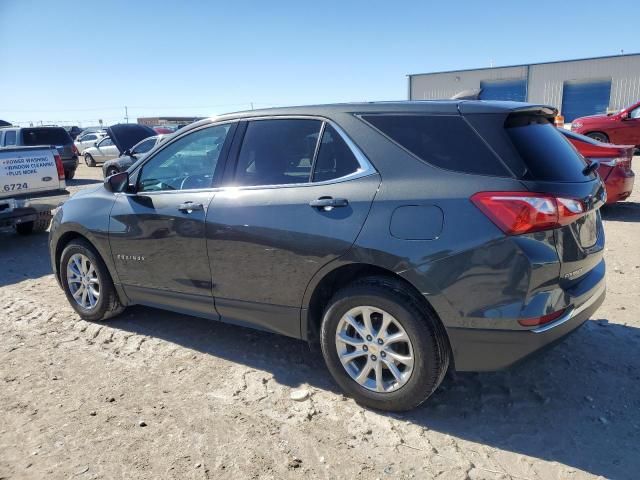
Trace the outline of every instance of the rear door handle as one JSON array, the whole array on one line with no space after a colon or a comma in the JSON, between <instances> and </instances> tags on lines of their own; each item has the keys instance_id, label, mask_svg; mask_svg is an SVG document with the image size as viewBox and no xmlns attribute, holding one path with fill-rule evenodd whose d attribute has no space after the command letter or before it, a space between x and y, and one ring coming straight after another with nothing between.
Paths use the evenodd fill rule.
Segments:
<instances>
[{"instance_id":1,"label":"rear door handle","mask_svg":"<svg viewBox=\"0 0 640 480\"><path fill-rule=\"evenodd\" d=\"M312 207L324 210L325 211L329 211L335 208L340 207L344 207L348 206L348 200L344 198L336 198L325 196L327 197L321 197L317 199L310 202L309 205Z\"/></svg>"},{"instance_id":2,"label":"rear door handle","mask_svg":"<svg viewBox=\"0 0 640 480\"><path fill-rule=\"evenodd\" d=\"M186 202L182 204L178 207L179 211L190 214L194 211L200 211L204 210L204 208L203 204L199 203L190 202Z\"/></svg>"}]
</instances>

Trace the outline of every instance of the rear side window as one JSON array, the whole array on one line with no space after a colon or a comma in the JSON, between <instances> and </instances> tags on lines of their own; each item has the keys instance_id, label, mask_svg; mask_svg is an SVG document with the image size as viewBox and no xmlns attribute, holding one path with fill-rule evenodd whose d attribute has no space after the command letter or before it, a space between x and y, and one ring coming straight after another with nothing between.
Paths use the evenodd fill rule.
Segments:
<instances>
[{"instance_id":1,"label":"rear side window","mask_svg":"<svg viewBox=\"0 0 640 480\"><path fill-rule=\"evenodd\" d=\"M62 128L24 128L22 131L24 145L28 146L47 145L66 145L73 143L71 138L67 131Z\"/></svg>"},{"instance_id":2,"label":"rear side window","mask_svg":"<svg viewBox=\"0 0 640 480\"><path fill-rule=\"evenodd\" d=\"M249 122L245 133L236 168L236 184L246 186L275 185L303 183L309 182L310 178L313 160L322 122L317 120L297 119L259 120Z\"/></svg>"},{"instance_id":3,"label":"rear side window","mask_svg":"<svg viewBox=\"0 0 640 480\"><path fill-rule=\"evenodd\" d=\"M344 140L335 129L332 125L327 124L324 130L321 143L315 163L313 182L319 182L331 180L342 177L356 172L359 168L359 164L354 154Z\"/></svg>"},{"instance_id":4,"label":"rear side window","mask_svg":"<svg viewBox=\"0 0 640 480\"><path fill-rule=\"evenodd\" d=\"M415 115L365 115L361 117L398 144L425 162L441 168L466 173L499 176L510 176L510 174L499 160L465 121L461 116Z\"/></svg>"},{"instance_id":5,"label":"rear side window","mask_svg":"<svg viewBox=\"0 0 640 480\"><path fill-rule=\"evenodd\" d=\"M16 145L16 131L8 131L5 133L4 144L5 146Z\"/></svg>"},{"instance_id":6,"label":"rear side window","mask_svg":"<svg viewBox=\"0 0 640 480\"><path fill-rule=\"evenodd\" d=\"M582 172L587 164L577 151L549 121L545 116L513 115L507 119L505 125L508 136L526 165L527 171L523 178L529 180L567 182L583 182L594 178L594 174L586 177Z\"/></svg>"}]
</instances>

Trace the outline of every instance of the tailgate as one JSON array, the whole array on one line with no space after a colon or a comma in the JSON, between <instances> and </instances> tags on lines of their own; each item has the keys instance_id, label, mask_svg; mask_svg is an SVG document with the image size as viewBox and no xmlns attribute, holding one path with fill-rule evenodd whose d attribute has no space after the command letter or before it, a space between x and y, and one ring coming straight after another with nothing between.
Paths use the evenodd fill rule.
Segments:
<instances>
[{"instance_id":1,"label":"tailgate","mask_svg":"<svg viewBox=\"0 0 640 480\"><path fill-rule=\"evenodd\" d=\"M22 150L16 149L0 150L0 198L5 198L38 192L42 192L61 188L53 152L48 148L31 148Z\"/></svg>"}]
</instances>

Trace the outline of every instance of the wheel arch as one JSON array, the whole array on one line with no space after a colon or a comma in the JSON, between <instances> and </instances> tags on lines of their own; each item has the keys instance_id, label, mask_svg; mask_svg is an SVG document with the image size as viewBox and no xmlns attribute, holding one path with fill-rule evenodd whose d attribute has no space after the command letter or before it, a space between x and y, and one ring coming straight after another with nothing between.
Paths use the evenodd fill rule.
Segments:
<instances>
[{"instance_id":1,"label":"wheel arch","mask_svg":"<svg viewBox=\"0 0 640 480\"><path fill-rule=\"evenodd\" d=\"M372 264L356 262L338 265L334 268L317 276L318 280L314 284L312 288L307 288L305 299L301 312L301 332L304 339L313 344L318 343L320 328L325 307L335 292L349 284L361 278L376 276L391 278L396 284L413 297L419 306L433 315L442 326L448 344L450 344L446 328L440 314L433 305L420 291L416 286L406 278L390 269Z\"/></svg>"}]
</instances>

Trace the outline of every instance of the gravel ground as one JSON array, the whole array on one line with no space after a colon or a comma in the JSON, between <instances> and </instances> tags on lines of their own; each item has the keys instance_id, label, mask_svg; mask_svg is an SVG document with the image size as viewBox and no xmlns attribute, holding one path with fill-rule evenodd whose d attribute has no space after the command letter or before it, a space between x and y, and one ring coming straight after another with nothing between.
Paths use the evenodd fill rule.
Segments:
<instances>
[{"instance_id":1,"label":"gravel ground","mask_svg":"<svg viewBox=\"0 0 640 480\"><path fill-rule=\"evenodd\" d=\"M407 414L386 414L365 409L339 394L320 358L301 341L143 307L131 308L109 324L82 322L68 305L50 271L46 234L20 238L7 230L0 235L0 478L134 478L147 479L268 478L571 479L594 478L636 479L640 474L640 248L640 196L637 192L628 202L604 209L607 238L608 298L592 320L554 349L502 373L462 374L449 378L425 405ZM101 177L100 169L81 166L71 188L77 190Z\"/></svg>"}]
</instances>

